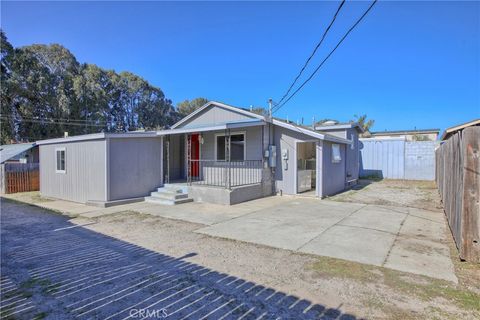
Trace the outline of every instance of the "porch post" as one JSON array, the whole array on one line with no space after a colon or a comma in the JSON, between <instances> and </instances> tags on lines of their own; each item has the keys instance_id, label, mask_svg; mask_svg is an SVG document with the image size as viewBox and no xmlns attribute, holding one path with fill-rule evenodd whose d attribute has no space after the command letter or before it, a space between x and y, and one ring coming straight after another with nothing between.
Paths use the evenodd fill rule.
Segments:
<instances>
[{"instance_id":1,"label":"porch post","mask_svg":"<svg viewBox=\"0 0 480 320\"><path fill-rule=\"evenodd\" d=\"M191 185L192 184L191 169L191 134L187 134L186 144L187 152L187 183Z\"/></svg>"},{"instance_id":2,"label":"porch post","mask_svg":"<svg viewBox=\"0 0 480 320\"><path fill-rule=\"evenodd\" d=\"M227 129L225 133L225 158L227 162L226 173L227 173L226 180L226 188L229 189L231 188L231 162L230 155L231 145L230 138L231 132L230 134L230 129Z\"/></svg>"},{"instance_id":3,"label":"porch post","mask_svg":"<svg viewBox=\"0 0 480 320\"><path fill-rule=\"evenodd\" d=\"M171 182L169 180L170 167L169 163L170 165L170 135L168 135L166 140L165 143L166 162L166 169L165 182L167 183Z\"/></svg>"}]
</instances>

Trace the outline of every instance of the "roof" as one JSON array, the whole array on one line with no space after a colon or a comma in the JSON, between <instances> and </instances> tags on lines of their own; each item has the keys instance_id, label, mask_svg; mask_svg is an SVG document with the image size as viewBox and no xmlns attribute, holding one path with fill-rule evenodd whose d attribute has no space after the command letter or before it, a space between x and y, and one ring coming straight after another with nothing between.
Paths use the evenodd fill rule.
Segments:
<instances>
[{"instance_id":1,"label":"roof","mask_svg":"<svg viewBox=\"0 0 480 320\"><path fill-rule=\"evenodd\" d=\"M121 138L144 137L155 137L157 136L155 131L149 131L145 132L141 131L136 132L114 133L99 133L82 135L67 137L51 139L37 141L36 144L39 145L53 144L62 143L76 142L80 141L99 140L109 138Z\"/></svg>"},{"instance_id":2,"label":"roof","mask_svg":"<svg viewBox=\"0 0 480 320\"><path fill-rule=\"evenodd\" d=\"M448 128L445 130L440 139L441 140L445 140L458 131L462 130L467 127L474 126L479 126L480 124L480 119L476 119L459 125Z\"/></svg>"},{"instance_id":3,"label":"roof","mask_svg":"<svg viewBox=\"0 0 480 320\"><path fill-rule=\"evenodd\" d=\"M265 117L242 108L236 107L215 101L210 101L181 120L176 123L168 130L159 131L159 135L165 135L169 134L193 132L205 131L222 130L230 127L227 126L234 124L233 123L229 123L216 126L200 128L176 129L179 126L212 105L221 107L230 110L234 112L238 112L253 118L252 122L260 120L265 123L270 122L278 126L295 131L296 131L314 138L340 143L351 144L350 140L345 139L324 133L319 132L302 126L296 125L281 119L276 118L268 119ZM241 121L236 128L242 128L242 123L246 124L250 121Z\"/></svg>"},{"instance_id":4,"label":"roof","mask_svg":"<svg viewBox=\"0 0 480 320\"><path fill-rule=\"evenodd\" d=\"M210 126L203 126L183 128L162 130L157 132L157 135L164 136L164 135L200 132L215 131L221 130L242 128L253 126L265 125L267 123L263 120L259 119L252 119L250 120L246 120L227 122L227 123Z\"/></svg>"},{"instance_id":5,"label":"roof","mask_svg":"<svg viewBox=\"0 0 480 320\"><path fill-rule=\"evenodd\" d=\"M363 133L365 130L356 122L352 122L350 123L340 123L332 125L323 125L315 126L315 130L321 130L319 131L326 130L326 131L331 130L344 129L357 128L360 133Z\"/></svg>"},{"instance_id":6,"label":"roof","mask_svg":"<svg viewBox=\"0 0 480 320\"><path fill-rule=\"evenodd\" d=\"M370 131L371 135L375 135L394 134L416 134L420 133L422 134L433 133L437 133L437 135L440 131L440 129L415 129L413 130L401 130L385 131L381 131L371 132Z\"/></svg>"},{"instance_id":7,"label":"roof","mask_svg":"<svg viewBox=\"0 0 480 320\"><path fill-rule=\"evenodd\" d=\"M297 125L274 118L272 121L273 124L294 131L296 131L309 136L315 138L322 140L346 144L350 144L353 143L349 140L345 139L332 135L323 132L315 131L311 129L304 126Z\"/></svg>"},{"instance_id":8,"label":"roof","mask_svg":"<svg viewBox=\"0 0 480 320\"><path fill-rule=\"evenodd\" d=\"M255 113L246 110L242 108L236 107L219 102L215 101L209 101L201 107L196 110L185 117L173 125L172 124L171 129L175 129L176 128L182 124L193 118L207 108L212 105L227 109L232 111L241 113L248 116L259 119L264 120L264 117Z\"/></svg>"},{"instance_id":9,"label":"roof","mask_svg":"<svg viewBox=\"0 0 480 320\"><path fill-rule=\"evenodd\" d=\"M29 150L34 147L35 147L35 143L23 143L21 144L17 144L1 145L0 148L0 163L4 163L5 161L9 160L22 153Z\"/></svg>"}]
</instances>

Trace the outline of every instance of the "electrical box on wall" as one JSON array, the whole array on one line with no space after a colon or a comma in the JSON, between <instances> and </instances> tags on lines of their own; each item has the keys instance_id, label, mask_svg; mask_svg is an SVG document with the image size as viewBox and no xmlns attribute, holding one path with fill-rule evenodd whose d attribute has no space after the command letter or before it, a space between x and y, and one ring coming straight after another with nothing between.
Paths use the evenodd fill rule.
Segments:
<instances>
[{"instance_id":1,"label":"electrical box on wall","mask_svg":"<svg viewBox=\"0 0 480 320\"><path fill-rule=\"evenodd\" d=\"M276 151L276 146L274 145L269 145L268 150L268 156L269 156L268 160L269 166L273 168L276 167L276 156L277 158Z\"/></svg>"}]
</instances>

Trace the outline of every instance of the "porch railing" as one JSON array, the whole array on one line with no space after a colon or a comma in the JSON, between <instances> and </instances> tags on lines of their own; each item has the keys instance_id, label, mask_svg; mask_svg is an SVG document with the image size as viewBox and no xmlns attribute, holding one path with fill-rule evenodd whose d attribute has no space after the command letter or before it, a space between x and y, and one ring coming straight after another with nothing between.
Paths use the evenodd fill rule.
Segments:
<instances>
[{"instance_id":1,"label":"porch railing","mask_svg":"<svg viewBox=\"0 0 480 320\"><path fill-rule=\"evenodd\" d=\"M189 160L188 181L191 184L205 185L229 188L241 186L261 183L263 174L263 160L226 161L208 160Z\"/></svg>"}]
</instances>

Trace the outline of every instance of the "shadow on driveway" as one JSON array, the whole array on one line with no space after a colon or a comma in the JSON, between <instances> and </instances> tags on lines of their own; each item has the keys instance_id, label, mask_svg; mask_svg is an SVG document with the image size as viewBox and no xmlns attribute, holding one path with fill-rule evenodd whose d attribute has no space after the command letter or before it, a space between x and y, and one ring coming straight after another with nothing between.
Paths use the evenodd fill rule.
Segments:
<instances>
[{"instance_id":1,"label":"shadow on driveway","mask_svg":"<svg viewBox=\"0 0 480 320\"><path fill-rule=\"evenodd\" d=\"M1 234L2 263L1 267L1 318L30 319L34 318L59 319L128 319L160 318L175 319L276 319L280 318L295 319L358 319L352 315L343 313L337 308L330 308L257 284L186 261L196 253L177 258L159 253L73 225L64 217L36 207L16 203L2 199Z\"/></svg>"}]
</instances>

